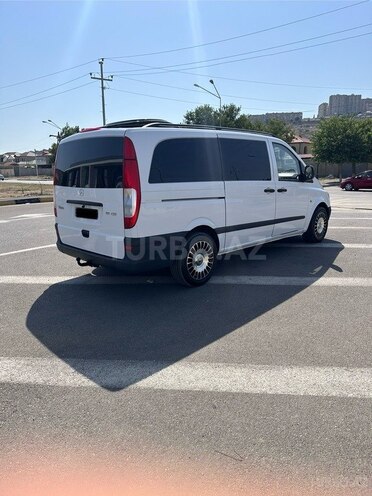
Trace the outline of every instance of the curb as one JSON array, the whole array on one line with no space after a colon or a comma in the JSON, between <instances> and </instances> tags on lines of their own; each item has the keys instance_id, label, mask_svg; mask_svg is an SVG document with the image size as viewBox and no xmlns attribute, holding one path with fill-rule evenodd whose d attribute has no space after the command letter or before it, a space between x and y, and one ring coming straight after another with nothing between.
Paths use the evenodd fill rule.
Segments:
<instances>
[{"instance_id":1,"label":"curb","mask_svg":"<svg viewBox=\"0 0 372 496\"><path fill-rule=\"evenodd\" d=\"M11 199L0 199L0 206L16 205L21 204L36 203L53 202L53 196L44 196L40 197L27 197Z\"/></svg>"}]
</instances>

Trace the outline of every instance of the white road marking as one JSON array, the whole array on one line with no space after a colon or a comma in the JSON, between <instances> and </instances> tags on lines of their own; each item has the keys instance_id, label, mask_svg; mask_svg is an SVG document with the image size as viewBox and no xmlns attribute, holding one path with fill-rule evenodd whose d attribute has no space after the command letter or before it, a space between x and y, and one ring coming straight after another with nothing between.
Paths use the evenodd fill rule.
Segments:
<instances>
[{"instance_id":1,"label":"white road marking","mask_svg":"<svg viewBox=\"0 0 372 496\"><path fill-rule=\"evenodd\" d=\"M18 250L9 252L1 253L0 252L0 257L12 255L22 253L27 252L44 249L54 247L56 247L56 244L48 244L50 245L45 245L36 247Z\"/></svg>"},{"instance_id":2,"label":"white road marking","mask_svg":"<svg viewBox=\"0 0 372 496\"><path fill-rule=\"evenodd\" d=\"M0 220L0 224L4 224L18 221L31 220L37 219L50 217L54 217L54 214L38 213L34 214L29 214L12 217L8 219L2 220Z\"/></svg>"},{"instance_id":3,"label":"white road marking","mask_svg":"<svg viewBox=\"0 0 372 496\"><path fill-rule=\"evenodd\" d=\"M12 217L10 218L13 219L31 219L36 218L49 217L54 216L53 214L43 213L34 213L32 214L25 214Z\"/></svg>"},{"instance_id":4,"label":"white road marking","mask_svg":"<svg viewBox=\"0 0 372 496\"><path fill-rule=\"evenodd\" d=\"M221 285L250 285L267 286L302 286L306 287L310 286L341 287L372 287L372 278L341 277L296 277L262 276L226 275L212 277L208 284ZM79 276L0 276L0 284L4 284L15 285L19 284L30 285L46 285L48 286L56 284L73 285L129 285L152 284L176 284L173 278L164 276L155 277L137 276L95 276L91 274Z\"/></svg>"},{"instance_id":5,"label":"white road marking","mask_svg":"<svg viewBox=\"0 0 372 496\"><path fill-rule=\"evenodd\" d=\"M294 247L292 248L315 249L321 248L326 249L372 249L372 244L352 243L323 242L318 244L296 243L280 243L266 244L270 247L289 248ZM263 245L264 248L266 245Z\"/></svg>"},{"instance_id":6,"label":"white road marking","mask_svg":"<svg viewBox=\"0 0 372 496\"><path fill-rule=\"evenodd\" d=\"M289 248L296 248L311 249L315 248L334 249L372 249L372 244L335 243L333 242L328 243L324 242L319 244L293 243L267 243L260 248L268 247ZM57 247L54 243L49 245L46 245L30 248L12 251L10 252L0 253L0 257L12 255L25 252L39 250L53 247Z\"/></svg>"},{"instance_id":7,"label":"white road marking","mask_svg":"<svg viewBox=\"0 0 372 496\"><path fill-rule=\"evenodd\" d=\"M166 362L81 359L31 358L12 358L2 357L0 361L0 383L71 387L103 387L115 389L127 388L134 389L150 389L255 394L262 394L367 398L372 398L372 368L310 367L224 364L220 363L181 362L173 364Z\"/></svg>"},{"instance_id":8,"label":"white road marking","mask_svg":"<svg viewBox=\"0 0 372 496\"><path fill-rule=\"evenodd\" d=\"M336 205L333 203L332 204L332 212L337 212L335 211L341 212L339 211L355 212L356 210L360 211L366 211L366 213L370 213L368 212L372 210L372 208L366 207L362 205L360 206L353 206L349 207ZM337 209L338 210L333 210L333 209Z\"/></svg>"},{"instance_id":9,"label":"white road marking","mask_svg":"<svg viewBox=\"0 0 372 496\"><path fill-rule=\"evenodd\" d=\"M372 227L356 226L328 226L328 229L343 229L360 230L371 230L372 228Z\"/></svg>"},{"instance_id":10,"label":"white road marking","mask_svg":"<svg viewBox=\"0 0 372 496\"><path fill-rule=\"evenodd\" d=\"M269 276L242 276L238 275L234 276L227 276L213 276L209 282L211 284L231 284L242 285L283 286L327 286L331 287L338 286L346 287L350 286L365 287L372 287L372 278L339 277L323 277L319 278L315 277L291 277Z\"/></svg>"},{"instance_id":11,"label":"white road marking","mask_svg":"<svg viewBox=\"0 0 372 496\"><path fill-rule=\"evenodd\" d=\"M334 216L332 215L330 220L371 220L372 222L372 217L342 217Z\"/></svg>"}]
</instances>

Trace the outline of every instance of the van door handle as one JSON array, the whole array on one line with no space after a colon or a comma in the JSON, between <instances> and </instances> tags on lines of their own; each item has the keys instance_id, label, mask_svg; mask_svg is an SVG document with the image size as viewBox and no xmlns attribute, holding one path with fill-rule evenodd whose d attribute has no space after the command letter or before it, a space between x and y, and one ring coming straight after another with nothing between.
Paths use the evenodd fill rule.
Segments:
<instances>
[{"instance_id":1,"label":"van door handle","mask_svg":"<svg viewBox=\"0 0 372 496\"><path fill-rule=\"evenodd\" d=\"M285 188L279 188L277 191L277 192L282 193L283 192L287 192L287 189Z\"/></svg>"},{"instance_id":2,"label":"van door handle","mask_svg":"<svg viewBox=\"0 0 372 496\"><path fill-rule=\"evenodd\" d=\"M263 191L266 193L274 193L275 191L275 189L271 188L267 188Z\"/></svg>"}]
</instances>

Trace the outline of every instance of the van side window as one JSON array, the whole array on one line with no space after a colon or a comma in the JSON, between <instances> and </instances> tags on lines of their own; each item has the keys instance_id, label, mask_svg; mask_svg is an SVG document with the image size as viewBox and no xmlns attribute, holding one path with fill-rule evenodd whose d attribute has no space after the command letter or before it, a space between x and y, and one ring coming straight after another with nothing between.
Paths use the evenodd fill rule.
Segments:
<instances>
[{"instance_id":1,"label":"van side window","mask_svg":"<svg viewBox=\"0 0 372 496\"><path fill-rule=\"evenodd\" d=\"M275 156L278 173L278 177L280 181L298 181L302 172L301 166L299 160L284 146L278 143L273 143L274 152Z\"/></svg>"},{"instance_id":2,"label":"van side window","mask_svg":"<svg viewBox=\"0 0 372 496\"><path fill-rule=\"evenodd\" d=\"M271 180L271 173L270 164L266 142L257 140L245 139L238 139L220 138L220 144L225 181L266 181Z\"/></svg>"},{"instance_id":3,"label":"van side window","mask_svg":"<svg viewBox=\"0 0 372 496\"><path fill-rule=\"evenodd\" d=\"M222 173L217 138L176 138L160 142L155 148L152 160L149 179L149 183L197 182L212 181L222 181Z\"/></svg>"}]
</instances>

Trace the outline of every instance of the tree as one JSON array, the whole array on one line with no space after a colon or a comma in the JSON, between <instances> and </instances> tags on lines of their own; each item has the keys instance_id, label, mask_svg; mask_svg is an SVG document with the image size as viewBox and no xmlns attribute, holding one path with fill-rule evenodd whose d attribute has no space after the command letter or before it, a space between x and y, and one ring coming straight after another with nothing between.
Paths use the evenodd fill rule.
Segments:
<instances>
[{"instance_id":1,"label":"tree","mask_svg":"<svg viewBox=\"0 0 372 496\"><path fill-rule=\"evenodd\" d=\"M361 133L364 145L363 147L364 151L363 156L363 161L368 162L372 162L372 118L366 118L358 120L357 125L359 128L359 132Z\"/></svg>"},{"instance_id":2,"label":"tree","mask_svg":"<svg viewBox=\"0 0 372 496\"><path fill-rule=\"evenodd\" d=\"M66 124L62 129L57 135L57 142L52 144L48 151L52 154L51 161L51 163L54 164L56 156L57 148L60 141L64 138L77 133L80 131L79 126L70 126L67 122Z\"/></svg>"},{"instance_id":3,"label":"tree","mask_svg":"<svg viewBox=\"0 0 372 496\"><path fill-rule=\"evenodd\" d=\"M207 125L211 125L213 126L218 125L218 118L217 111L210 105L202 105L197 107L193 110L187 111L184 117L184 123L188 124Z\"/></svg>"},{"instance_id":4,"label":"tree","mask_svg":"<svg viewBox=\"0 0 372 496\"><path fill-rule=\"evenodd\" d=\"M287 142L288 143L292 142L295 135L292 127L283 121L276 119L270 119L264 126L265 131Z\"/></svg>"},{"instance_id":5,"label":"tree","mask_svg":"<svg viewBox=\"0 0 372 496\"><path fill-rule=\"evenodd\" d=\"M353 174L355 174L355 166L357 162L363 162L368 160L368 155L371 155L371 146L368 142L368 130L369 128L370 138L372 133L370 128L370 124L365 124L361 121L352 117L335 116L328 119L322 120L318 128L313 135L312 139L313 143L313 153L318 161L335 163L339 165L339 173L340 181L342 178L342 164L351 162L353 170Z\"/></svg>"},{"instance_id":6,"label":"tree","mask_svg":"<svg viewBox=\"0 0 372 496\"><path fill-rule=\"evenodd\" d=\"M184 123L191 124L217 126L230 127L237 127L237 122L244 116L240 115L241 108L233 104L223 105L220 110L214 108L210 105L206 104L197 107L193 110L187 111L184 117Z\"/></svg>"},{"instance_id":7,"label":"tree","mask_svg":"<svg viewBox=\"0 0 372 496\"><path fill-rule=\"evenodd\" d=\"M237 128L270 133L290 143L294 136L294 131L289 125L282 121L273 119L266 123L262 123L258 121L254 121L249 115L241 113L241 107L234 104L222 105L221 111L212 107L211 105L202 105L197 107L193 110L187 111L184 117L184 123L191 124L218 126L220 125L224 127Z\"/></svg>"}]
</instances>

